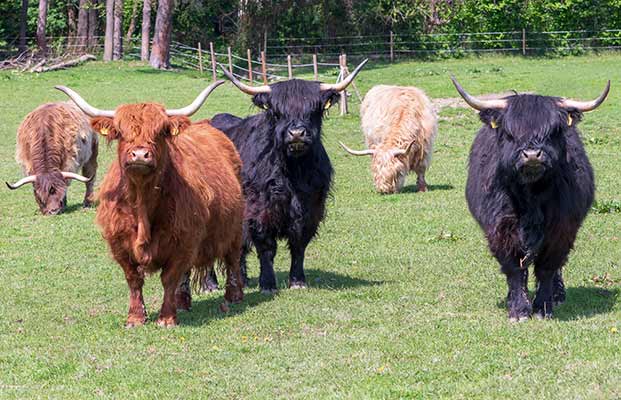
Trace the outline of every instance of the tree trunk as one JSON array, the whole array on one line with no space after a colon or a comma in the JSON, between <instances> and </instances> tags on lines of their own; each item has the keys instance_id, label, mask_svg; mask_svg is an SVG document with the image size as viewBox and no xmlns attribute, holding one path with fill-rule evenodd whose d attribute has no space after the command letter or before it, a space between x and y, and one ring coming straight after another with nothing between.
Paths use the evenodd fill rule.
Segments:
<instances>
[{"instance_id":1,"label":"tree trunk","mask_svg":"<svg viewBox=\"0 0 621 400\"><path fill-rule=\"evenodd\" d=\"M67 50L70 52L74 52L76 49L75 45L77 44L77 17L76 13L75 4L71 1L67 1L66 8L67 6Z\"/></svg>"},{"instance_id":2,"label":"tree trunk","mask_svg":"<svg viewBox=\"0 0 621 400\"><path fill-rule=\"evenodd\" d=\"M20 21L19 40L19 49L21 53L27 49L26 41L27 27L27 18L28 0L22 0L21 5Z\"/></svg>"},{"instance_id":3,"label":"tree trunk","mask_svg":"<svg viewBox=\"0 0 621 400\"><path fill-rule=\"evenodd\" d=\"M103 61L111 61L113 57L113 47L114 25L114 4L115 0L106 0L106 26L105 33L104 52Z\"/></svg>"},{"instance_id":4,"label":"tree trunk","mask_svg":"<svg viewBox=\"0 0 621 400\"><path fill-rule=\"evenodd\" d=\"M136 25L137 7L140 0L132 0L132 11L129 24L128 29L126 36L126 41L127 45L131 47L131 41L134 34L135 29Z\"/></svg>"},{"instance_id":5,"label":"tree trunk","mask_svg":"<svg viewBox=\"0 0 621 400\"><path fill-rule=\"evenodd\" d=\"M39 7L37 25L36 38L38 47L40 52L45 56L47 52L46 30L47 14L48 9L47 4L47 0L39 0Z\"/></svg>"},{"instance_id":6,"label":"tree trunk","mask_svg":"<svg viewBox=\"0 0 621 400\"><path fill-rule=\"evenodd\" d=\"M98 23L99 15L97 7L98 0L90 0L90 7L88 11L88 47L91 49L95 48L99 42L97 37L98 35Z\"/></svg>"},{"instance_id":7,"label":"tree trunk","mask_svg":"<svg viewBox=\"0 0 621 400\"><path fill-rule=\"evenodd\" d=\"M150 63L154 68L165 69L170 67L169 60L169 55L173 7L173 0L159 0L157 12L154 32L152 49L150 59Z\"/></svg>"},{"instance_id":8,"label":"tree trunk","mask_svg":"<svg viewBox=\"0 0 621 400\"><path fill-rule=\"evenodd\" d=\"M113 51L113 60L120 60L123 55L122 30L123 6L123 0L115 0L114 5L114 18Z\"/></svg>"},{"instance_id":9,"label":"tree trunk","mask_svg":"<svg viewBox=\"0 0 621 400\"><path fill-rule=\"evenodd\" d=\"M141 42L141 61L149 61L149 47L150 37L151 15L151 0L143 0L142 26L142 30L141 35L142 35Z\"/></svg>"},{"instance_id":10,"label":"tree trunk","mask_svg":"<svg viewBox=\"0 0 621 400\"><path fill-rule=\"evenodd\" d=\"M77 33L78 37L76 42L78 46L77 49L78 52L84 52L87 44L88 34L88 14L89 0L79 0L78 22L77 27Z\"/></svg>"}]
</instances>

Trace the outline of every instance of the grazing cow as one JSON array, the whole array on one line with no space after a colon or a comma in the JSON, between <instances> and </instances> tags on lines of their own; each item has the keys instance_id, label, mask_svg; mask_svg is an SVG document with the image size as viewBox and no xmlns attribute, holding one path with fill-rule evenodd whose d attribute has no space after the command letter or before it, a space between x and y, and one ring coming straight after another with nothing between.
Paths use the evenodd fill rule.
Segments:
<instances>
[{"instance_id":1,"label":"grazing cow","mask_svg":"<svg viewBox=\"0 0 621 400\"><path fill-rule=\"evenodd\" d=\"M371 168L376 189L379 193L388 194L400 192L404 185L406 177L411 170L417 173L417 187L419 192L427 191L425 173L430 165L433 145L437 132L437 118L430 101L423 91L414 87L406 87L379 85L374 87L366 94L361 106L361 125L365 136L366 150L358 151L350 149L341 142L341 146L349 153L355 155L372 155Z\"/></svg>"},{"instance_id":2,"label":"grazing cow","mask_svg":"<svg viewBox=\"0 0 621 400\"><path fill-rule=\"evenodd\" d=\"M258 87L247 86L223 69L224 74L243 92L253 96L253 103L265 111L242 120L229 114L216 115L212 120L214 126L224 131L234 142L243 161L242 174L243 193L246 199L241 264L243 279L247 283L246 257L252 245L256 248L260 262L259 285L263 293L274 293L277 287L273 263L277 248L277 239L287 239L291 256L291 266L289 276L289 288L303 288L306 284L303 266L306 247L316 234L325 213L325 204L330 188L333 171L330 161L321 141L322 120L326 110L339 99L339 93L349 85L365 64L365 60L345 79L336 85L295 79Z\"/></svg>"},{"instance_id":3,"label":"grazing cow","mask_svg":"<svg viewBox=\"0 0 621 400\"><path fill-rule=\"evenodd\" d=\"M44 104L28 114L19 127L17 133L16 162L21 165L23 174L27 176L13 184L6 183L9 188L14 190L28 183L33 183L34 194L40 210L45 215L53 215L61 213L66 206L66 192L71 179L86 183L86 191L83 203L84 207L90 207L94 202L93 187L97 168L98 136L91 128L89 119L81 110L71 103L60 102ZM76 173L81 168L83 175Z\"/></svg>"},{"instance_id":4,"label":"grazing cow","mask_svg":"<svg viewBox=\"0 0 621 400\"><path fill-rule=\"evenodd\" d=\"M515 95L495 100L482 100L471 97L453 78L453 82L459 93L470 106L479 111L483 124L474 141L470 154L466 196L470 211L485 233L491 251L501 265L501 270L506 276L509 289L507 299L510 321L524 321L534 312L538 318L551 318L553 303L564 302L565 294L561 270L566 261L579 229L591 206L594 196L594 175L576 126L582 118L582 113L593 110L605 100L610 88L610 81L602 94L595 101L583 102L555 97L532 95ZM536 293L532 305L527 295L528 266L533 263L537 283Z\"/></svg>"},{"instance_id":5,"label":"grazing cow","mask_svg":"<svg viewBox=\"0 0 621 400\"><path fill-rule=\"evenodd\" d=\"M191 302L189 290L176 291L182 275L192 268L198 273L197 279L208 273L215 260L223 261L227 274L227 284L224 297L227 302L238 302L243 298L239 265L242 235L243 203L240 180L241 162L233 144L223 133L204 122L192 124L188 117L198 110L212 90L224 81L219 81L206 88L191 105L179 110L167 110L161 105L153 103L121 105L114 111L97 110L70 89L59 86L85 113L93 117L93 127L110 140L118 140L118 158L112 165L101 186L97 219L114 257L123 269L130 291L128 327L145 324L146 318L142 290L145 274L161 270L161 279L164 289L163 303L157 323L162 326L173 326L177 324L177 309L189 309Z\"/></svg>"}]
</instances>

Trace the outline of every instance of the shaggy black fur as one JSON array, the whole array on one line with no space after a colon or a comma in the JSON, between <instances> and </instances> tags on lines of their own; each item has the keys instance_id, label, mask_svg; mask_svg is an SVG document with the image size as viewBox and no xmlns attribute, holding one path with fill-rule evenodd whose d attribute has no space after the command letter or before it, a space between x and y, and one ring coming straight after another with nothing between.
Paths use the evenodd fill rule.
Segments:
<instances>
[{"instance_id":1,"label":"shaggy black fur","mask_svg":"<svg viewBox=\"0 0 621 400\"><path fill-rule=\"evenodd\" d=\"M229 114L218 114L212 120L212 125L226 133L236 145L243 163L242 174L243 189L246 201L244 227L244 246L241 259L243 277L247 280L246 257L252 245L256 248L261 266L259 281L260 289L268 292L276 290L276 277L274 272L273 261L277 248L277 239L287 239L291 257L289 287L305 287L304 258L306 247L316 234L320 223L324 217L326 199L329 193L333 171L330 161L321 141L322 119L327 108L338 101L339 95L335 90L321 91L319 83L294 79L270 85L272 93L253 96L252 102L265 111L242 120Z\"/></svg>"},{"instance_id":2,"label":"shaggy black fur","mask_svg":"<svg viewBox=\"0 0 621 400\"><path fill-rule=\"evenodd\" d=\"M502 272L506 275L509 288L507 299L510 319L515 320L525 319L535 312L538 317L552 317L552 303L563 301L565 296L561 270L573 245L578 230L593 202L595 188L593 172L576 127L582 116L580 112L559 107L558 98L533 95L516 95L508 97L508 107L503 110L488 109L481 112L480 117L484 124L478 133L471 149L466 193L469 209L485 233L491 251L501 265ZM528 266L532 262L537 282L537 290L532 306L527 295ZM540 165L534 167L526 164L523 151L540 152Z\"/></svg>"}]
</instances>

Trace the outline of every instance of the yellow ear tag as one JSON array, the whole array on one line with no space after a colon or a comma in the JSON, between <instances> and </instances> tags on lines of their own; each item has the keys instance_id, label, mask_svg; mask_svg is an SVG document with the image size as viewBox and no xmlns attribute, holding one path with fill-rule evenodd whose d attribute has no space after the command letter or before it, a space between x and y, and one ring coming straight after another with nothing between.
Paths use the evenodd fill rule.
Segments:
<instances>
[{"instance_id":1,"label":"yellow ear tag","mask_svg":"<svg viewBox=\"0 0 621 400\"><path fill-rule=\"evenodd\" d=\"M330 108L331 106L331 102L332 101L328 100L325 105L324 108L326 110Z\"/></svg>"},{"instance_id":2,"label":"yellow ear tag","mask_svg":"<svg viewBox=\"0 0 621 400\"><path fill-rule=\"evenodd\" d=\"M101 128L99 132L101 135L106 136L109 134L109 129L107 128Z\"/></svg>"},{"instance_id":3,"label":"yellow ear tag","mask_svg":"<svg viewBox=\"0 0 621 400\"><path fill-rule=\"evenodd\" d=\"M572 126L573 122L573 120L570 113L569 115L568 113L568 117L567 120L568 126Z\"/></svg>"},{"instance_id":4,"label":"yellow ear tag","mask_svg":"<svg viewBox=\"0 0 621 400\"><path fill-rule=\"evenodd\" d=\"M496 129L498 126L495 120L491 120L491 123L490 124L493 129Z\"/></svg>"},{"instance_id":5,"label":"yellow ear tag","mask_svg":"<svg viewBox=\"0 0 621 400\"><path fill-rule=\"evenodd\" d=\"M179 134L179 129L178 127L174 127L171 132L171 135L176 136Z\"/></svg>"}]
</instances>

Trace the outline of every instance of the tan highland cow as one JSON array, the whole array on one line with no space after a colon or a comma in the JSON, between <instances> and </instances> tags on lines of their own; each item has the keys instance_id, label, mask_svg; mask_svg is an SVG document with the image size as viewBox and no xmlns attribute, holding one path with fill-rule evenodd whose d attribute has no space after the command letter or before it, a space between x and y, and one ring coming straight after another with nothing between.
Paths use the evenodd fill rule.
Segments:
<instances>
[{"instance_id":1,"label":"tan highland cow","mask_svg":"<svg viewBox=\"0 0 621 400\"><path fill-rule=\"evenodd\" d=\"M414 87L406 87L379 85L372 88L366 95L361 106L361 124L367 149L359 151L353 150L341 143L342 147L352 155L370 155L372 159L371 168L376 189L379 193L388 194L400 192L404 185L407 174L411 171L415 171L417 175L417 187L420 192L427 191L425 173L430 164L433 144L437 133L437 119L429 99L422 90Z\"/></svg>"}]
</instances>

